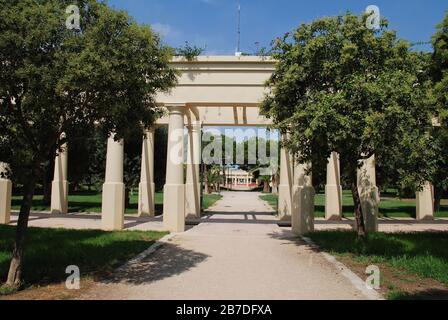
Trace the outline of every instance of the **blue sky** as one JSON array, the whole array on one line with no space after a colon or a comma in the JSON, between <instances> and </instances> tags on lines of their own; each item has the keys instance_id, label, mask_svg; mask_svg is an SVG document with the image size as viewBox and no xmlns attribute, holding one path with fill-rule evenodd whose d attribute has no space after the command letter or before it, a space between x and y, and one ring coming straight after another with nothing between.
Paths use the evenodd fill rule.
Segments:
<instances>
[{"instance_id":1,"label":"blue sky","mask_svg":"<svg viewBox=\"0 0 448 320\"><path fill-rule=\"evenodd\" d=\"M206 46L205 54L216 55L232 55L236 50L237 8L239 1L242 9L241 36L241 48L243 52L252 53L257 51L257 41L260 47L269 46L271 40L295 28L301 23L308 22L320 17L342 14L349 10L356 13L364 12L368 5L376 5L380 8L382 16L388 18L391 28L398 31L398 35L412 42L425 42L430 40L437 24L442 20L444 13L448 8L448 0L298 0L141 0L108 0L109 4L116 8L127 10L137 21L151 25L162 34L164 41L171 46L178 47L186 41L201 47ZM426 50L431 50L429 45L417 47Z\"/></svg>"}]
</instances>

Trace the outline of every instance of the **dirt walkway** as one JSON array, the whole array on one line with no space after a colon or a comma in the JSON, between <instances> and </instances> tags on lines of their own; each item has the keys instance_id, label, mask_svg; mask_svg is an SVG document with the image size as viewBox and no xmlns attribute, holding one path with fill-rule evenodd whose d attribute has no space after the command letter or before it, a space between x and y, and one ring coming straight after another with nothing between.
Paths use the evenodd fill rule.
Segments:
<instances>
[{"instance_id":1,"label":"dirt walkway","mask_svg":"<svg viewBox=\"0 0 448 320\"><path fill-rule=\"evenodd\" d=\"M204 218L203 223L182 234L176 235L167 241L153 253L140 260L130 264L121 270L117 271L114 277L97 285L84 296L85 299L179 299L183 300L198 299L202 300L223 299L366 299L367 297L332 264L310 247L293 236L290 232L279 227L267 203L260 200L258 193L228 192L211 210L211 216Z\"/></svg>"}]
</instances>

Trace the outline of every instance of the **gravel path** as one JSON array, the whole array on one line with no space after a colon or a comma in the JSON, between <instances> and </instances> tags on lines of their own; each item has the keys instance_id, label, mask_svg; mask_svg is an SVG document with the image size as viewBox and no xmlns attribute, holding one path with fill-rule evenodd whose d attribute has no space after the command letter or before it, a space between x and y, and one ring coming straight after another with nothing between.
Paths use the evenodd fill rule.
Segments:
<instances>
[{"instance_id":1,"label":"gravel path","mask_svg":"<svg viewBox=\"0 0 448 320\"><path fill-rule=\"evenodd\" d=\"M93 287L83 298L88 299L176 299L184 300L241 299L364 299L368 298L347 279L338 268L309 246L295 237L286 229L280 228L267 203L260 200L258 193L226 192L223 199L210 209L210 216L206 217L201 224L184 233L175 235L165 240L161 246L151 254L127 265L116 272L113 277ZM237 213L234 208L239 208Z\"/></svg>"}]
</instances>

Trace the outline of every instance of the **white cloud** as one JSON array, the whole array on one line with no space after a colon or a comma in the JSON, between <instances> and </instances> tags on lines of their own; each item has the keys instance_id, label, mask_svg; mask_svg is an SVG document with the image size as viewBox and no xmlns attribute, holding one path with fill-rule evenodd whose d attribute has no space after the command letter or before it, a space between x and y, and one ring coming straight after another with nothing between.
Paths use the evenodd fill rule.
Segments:
<instances>
[{"instance_id":1,"label":"white cloud","mask_svg":"<svg viewBox=\"0 0 448 320\"><path fill-rule=\"evenodd\" d=\"M159 23L155 23L151 25L154 31L158 33L163 37L172 37L177 35L178 34L176 30L173 29L170 25L166 24Z\"/></svg>"}]
</instances>

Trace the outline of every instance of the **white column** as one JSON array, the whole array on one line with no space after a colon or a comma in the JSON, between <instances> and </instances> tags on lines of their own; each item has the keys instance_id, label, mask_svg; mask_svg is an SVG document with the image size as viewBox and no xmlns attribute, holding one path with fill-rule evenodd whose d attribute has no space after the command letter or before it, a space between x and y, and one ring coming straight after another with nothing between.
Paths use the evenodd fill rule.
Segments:
<instances>
[{"instance_id":1,"label":"white column","mask_svg":"<svg viewBox=\"0 0 448 320\"><path fill-rule=\"evenodd\" d=\"M190 126L188 126L188 148L187 152L188 156L187 161L186 194L186 218L200 218L201 214L201 203L200 199L201 193L200 173L201 153L201 122L195 122Z\"/></svg>"},{"instance_id":2,"label":"white column","mask_svg":"<svg viewBox=\"0 0 448 320\"><path fill-rule=\"evenodd\" d=\"M434 220L434 187L430 182L426 182L424 186L422 191L417 192L416 199L416 220Z\"/></svg>"},{"instance_id":3,"label":"white column","mask_svg":"<svg viewBox=\"0 0 448 320\"><path fill-rule=\"evenodd\" d=\"M0 162L0 224L9 224L10 222L11 207L12 193L12 184L10 180L6 178L7 177L2 175L5 174L7 170L7 165Z\"/></svg>"},{"instance_id":4,"label":"white column","mask_svg":"<svg viewBox=\"0 0 448 320\"><path fill-rule=\"evenodd\" d=\"M379 209L378 207L380 199L379 198L379 192L378 188L376 184L376 179L375 156L361 162L363 163L362 167L358 171L358 188L360 196L366 230L368 232L378 232L378 221Z\"/></svg>"},{"instance_id":5,"label":"white column","mask_svg":"<svg viewBox=\"0 0 448 320\"><path fill-rule=\"evenodd\" d=\"M125 193L125 186L123 182L124 145L124 140L115 141L113 135L108 139L107 146L106 173L105 182L103 186L102 205L102 228L107 231L118 230L122 230L124 227Z\"/></svg>"},{"instance_id":6,"label":"white column","mask_svg":"<svg viewBox=\"0 0 448 320\"><path fill-rule=\"evenodd\" d=\"M68 179L68 167L67 163L68 157L68 149L67 144L64 144L58 152L55 159L54 170L54 178L52 183L51 198L51 214L68 214L68 190L69 186Z\"/></svg>"},{"instance_id":7,"label":"white column","mask_svg":"<svg viewBox=\"0 0 448 320\"><path fill-rule=\"evenodd\" d=\"M143 139L142 148L141 173L139 188L139 192L138 213L140 217L144 216L153 217L155 214L155 195L154 172L154 139L155 129L153 128L146 132L145 138Z\"/></svg>"},{"instance_id":8,"label":"white column","mask_svg":"<svg viewBox=\"0 0 448 320\"><path fill-rule=\"evenodd\" d=\"M296 161L294 168L293 204L292 207L292 231L299 236L314 231L315 191L312 184L312 177L311 173L307 175L307 173L311 168L311 164L301 164Z\"/></svg>"},{"instance_id":9,"label":"white column","mask_svg":"<svg viewBox=\"0 0 448 320\"><path fill-rule=\"evenodd\" d=\"M340 168L339 153L333 152L330 157L327 167L327 183L325 189L325 216L327 220L340 220L342 217L342 187L340 181Z\"/></svg>"},{"instance_id":10,"label":"white column","mask_svg":"<svg viewBox=\"0 0 448 320\"><path fill-rule=\"evenodd\" d=\"M293 174L293 160L291 155L287 149L281 147L280 168L280 183L278 188L279 192L278 203L278 211L279 219L283 221L288 221L291 219L292 207L292 196Z\"/></svg>"},{"instance_id":11,"label":"white column","mask_svg":"<svg viewBox=\"0 0 448 320\"><path fill-rule=\"evenodd\" d=\"M185 191L183 161L183 143L184 121L184 106L173 106L169 108L169 121L168 144L167 158L166 179L166 184L164 188L164 200L163 213L164 225L167 230L171 232L185 232Z\"/></svg>"}]
</instances>

